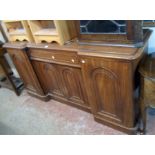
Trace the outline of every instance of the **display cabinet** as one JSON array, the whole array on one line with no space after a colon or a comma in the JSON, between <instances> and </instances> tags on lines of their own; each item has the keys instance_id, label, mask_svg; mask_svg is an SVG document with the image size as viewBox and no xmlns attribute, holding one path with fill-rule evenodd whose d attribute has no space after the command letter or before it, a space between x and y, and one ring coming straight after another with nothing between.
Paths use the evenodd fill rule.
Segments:
<instances>
[{"instance_id":1,"label":"display cabinet","mask_svg":"<svg viewBox=\"0 0 155 155\"><path fill-rule=\"evenodd\" d=\"M20 41L33 42L33 37L29 28L27 21L23 20L6 20L2 21L3 30L4 29L9 41L11 42Z\"/></svg>"},{"instance_id":2,"label":"display cabinet","mask_svg":"<svg viewBox=\"0 0 155 155\"><path fill-rule=\"evenodd\" d=\"M143 34L142 25L142 21L136 21L116 20L79 20L81 21L76 21L76 23L77 35L80 43L91 44L97 45L97 44L101 45L109 43L116 44L127 44L129 47L129 45L142 46L143 40Z\"/></svg>"},{"instance_id":3,"label":"display cabinet","mask_svg":"<svg viewBox=\"0 0 155 155\"><path fill-rule=\"evenodd\" d=\"M60 44L61 45L62 45L68 41L69 41L74 38L76 34L73 32L77 32L75 30L75 26L73 22L72 21L58 20L29 20L28 22L33 35L34 39L36 43L49 42L47 43L55 42Z\"/></svg>"}]
</instances>

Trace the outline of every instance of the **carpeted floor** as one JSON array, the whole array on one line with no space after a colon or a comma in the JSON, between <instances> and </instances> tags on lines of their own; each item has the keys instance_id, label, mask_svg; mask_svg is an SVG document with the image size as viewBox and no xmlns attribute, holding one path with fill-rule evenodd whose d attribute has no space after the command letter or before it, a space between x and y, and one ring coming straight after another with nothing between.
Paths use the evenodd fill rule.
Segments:
<instances>
[{"instance_id":1,"label":"carpeted floor","mask_svg":"<svg viewBox=\"0 0 155 155\"><path fill-rule=\"evenodd\" d=\"M10 90L1 87L0 92L0 135L10 135L14 134L21 135L45 135L49 134L56 135L74 135L72 134L83 135L120 135L125 134L111 128L98 123L93 120L93 116L86 112L79 110L76 108L51 100L48 102L44 102L30 96L24 91L19 98ZM155 134L155 117L153 111L150 111L148 117L147 134Z\"/></svg>"}]
</instances>

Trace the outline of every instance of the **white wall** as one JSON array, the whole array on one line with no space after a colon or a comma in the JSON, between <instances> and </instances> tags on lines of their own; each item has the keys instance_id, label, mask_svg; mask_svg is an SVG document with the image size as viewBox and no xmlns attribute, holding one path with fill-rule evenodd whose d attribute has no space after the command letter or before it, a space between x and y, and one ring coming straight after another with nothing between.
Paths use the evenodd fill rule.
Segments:
<instances>
[{"instance_id":1,"label":"white wall","mask_svg":"<svg viewBox=\"0 0 155 155\"><path fill-rule=\"evenodd\" d=\"M153 32L149 40L149 53L155 52L155 26L154 28L150 28L152 31L153 29Z\"/></svg>"}]
</instances>

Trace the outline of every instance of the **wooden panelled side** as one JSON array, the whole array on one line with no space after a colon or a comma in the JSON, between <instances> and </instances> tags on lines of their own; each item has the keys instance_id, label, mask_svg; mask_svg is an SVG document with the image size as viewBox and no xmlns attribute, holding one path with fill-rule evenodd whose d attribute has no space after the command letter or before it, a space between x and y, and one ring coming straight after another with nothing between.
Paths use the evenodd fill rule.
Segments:
<instances>
[{"instance_id":1,"label":"wooden panelled side","mask_svg":"<svg viewBox=\"0 0 155 155\"><path fill-rule=\"evenodd\" d=\"M19 73L25 84L27 89L35 91L35 87L31 84L29 75L24 73L27 72L28 72L28 68L26 67L25 66L25 62L23 60L22 55L18 54L19 55L15 54L17 55L12 55L12 58L14 63L16 67L19 72ZM24 70L23 68L24 66Z\"/></svg>"},{"instance_id":2,"label":"wooden panelled side","mask_svg":"<svg viewBox=\"0 0 155 155\"><path fill-rule=\"evenodd\" d=\"M13 62L15 65L15 66L25 85L25 87L31 91L32 91L41 95L44 95L44 93L37 78L33 69L26 53L26 51L22 50L17 50L9 49L7 50L12 58Z\"/></svg>"}]
</instances>

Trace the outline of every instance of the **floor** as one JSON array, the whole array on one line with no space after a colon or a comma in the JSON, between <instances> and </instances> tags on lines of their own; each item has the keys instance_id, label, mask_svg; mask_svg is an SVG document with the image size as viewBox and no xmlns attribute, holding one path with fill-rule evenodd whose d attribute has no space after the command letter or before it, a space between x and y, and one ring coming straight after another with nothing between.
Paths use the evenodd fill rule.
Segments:
<instances>
[{"instance_id":1,"label":"floor","mask_svg":"<svg viewBox=\"0 0 155 155\"><path fill-rule=\"evenodd\" d=\"M46 102L41 101L35 98L30 96L24 90L20 97L18 97L10 90L1 87L0 92L0 134L3 135L124 135L124 133L118 131L111 128L98 123L93 120L93 116L86 112L79 110L76 108L58 102L53 100ZM155 134L155 111L149 111L148 120L147 130L147 134Z\"/></svg>"}]
</instances>

